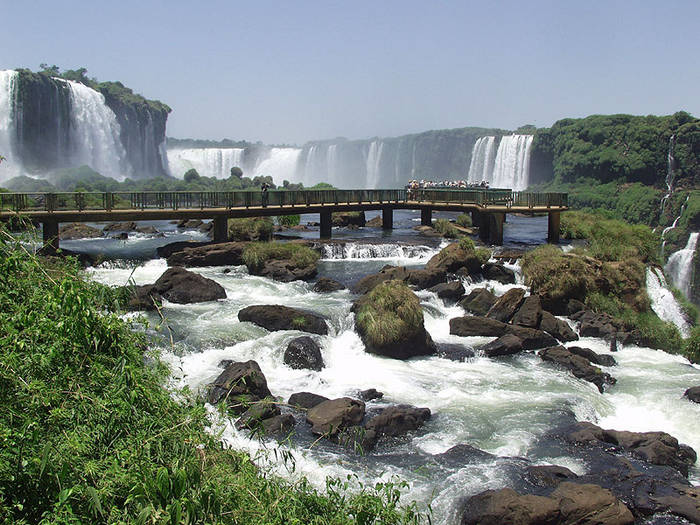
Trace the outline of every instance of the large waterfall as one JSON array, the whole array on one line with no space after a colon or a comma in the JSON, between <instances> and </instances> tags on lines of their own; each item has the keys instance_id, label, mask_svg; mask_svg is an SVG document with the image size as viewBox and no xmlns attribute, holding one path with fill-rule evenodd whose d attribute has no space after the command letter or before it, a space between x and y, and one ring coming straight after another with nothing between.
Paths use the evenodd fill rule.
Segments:
<instances>
[{"instance_id":1,"label":"large waterfall","mask_svg":"<svg viewBox=\"0 0 700 525\"><path fill-rule=\"evenodd\" d=\"M178 178L182 178L187 171L194 168L201 176L213 177L223 179L228 178L232 167L241 166L244 148L193 148L191 149L171 149L167 150L167 154L168 168L171 175Z\"/></svg>"},{"instance_id":2,"label":"large waterfall","mask_svg":"<svg viewBox=\"0 0 700 525\"><path fill-rule=\"evenodd\" d=\"M520 191L526 189L529 183L530 150L533 139L533 135L511 135L501 137L496 151L495 145L497 140L495 136L487 136L479 138L473 146L468 178L469 182L475 182L488 181L491 187L504 188L510 188L516 191Z\"/></svg>"},{"instance_id":3,"label":"large waterfall","mask_svg":"<svg viewBox=\"0 0 700 525\"><path fill-rule=\"evenodd\" d=\"M0 71L0 154L7 159L0 166L0 180L18 175L20 171L18 168L14 153L14 147L12 135L13 129L13 121L14 89L18 73L14 71Z\"/></svg>"},{"instance_id":4,"label":"large waterfall","mask_svg":"<svg viewBox=\"0 0 700 525\"><path fill-rule=\"evenodd\" d=\"M266 156L259 158L253 170L253 176L271 176L276 184L280 185L286 180L292 182L296 181L297 166L299 157L301 150L297 148L271 148Z\"/></svg>"},{"instance_id":5,"label":"large waterfall","mask_svg":"<svg viewBox=\"0 0 700 525\"><path fill-rule=\"evenodd\" d=\"M384 144L381 140L373 140L370 145L367 153L366 164L366 188L378 188L380 181L380 166Z\"/></svg>"},{"instance_id":6,"label":"large waterfall","mask_svg":"<svg viewBox=\"0 0 700 525\"><path fill-rule=\"evenodd\" d=\"M474 145L471 158L468 177L468 182L477 183L484 181L491 181L493 172L495 157L495 136L486 136L478 139Z\"/></svg>"},{"instance_id":7,"label":"large waterfall","mask_svg":"<svg viewBox=\"0 0 700 525\"><path fill-rule=\"evenodd\" d=\"M687 298L690 297L691 288L693 276L694 256L700 233L691 233L684 249L679 250L670 256L664 269L666 273L670 278L674 286L680 290Z\"/></svg>"}]
</instances>

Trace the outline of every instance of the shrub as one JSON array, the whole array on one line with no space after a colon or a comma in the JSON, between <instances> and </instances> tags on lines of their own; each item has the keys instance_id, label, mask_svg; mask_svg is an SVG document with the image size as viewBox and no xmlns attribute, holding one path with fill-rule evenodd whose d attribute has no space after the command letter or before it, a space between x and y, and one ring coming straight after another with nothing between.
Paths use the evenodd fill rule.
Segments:
<instances>
[{"instance_id":1,"label":"shrub","mask_svg":"<svg viewBox=\"0 0 700 525\"><path fill-rule=\"evenodd\" d=\"M467 228L472 226L472 220L470 215L466 214L460 214L456 219L456 223L460 226Z\"/></svg>"},{"instance_id":2,"label":"shrub","mask_svg":"<svg viewBox=\"0 0 700 525\"><path fill-rule=\"evenodd\" d=\"M185 173L183 178L185 182L189 183L192 182L196 181L200 179L200 176L196 169L192 168Z\"/></svg>"},{"instance_id":3,"label":"shrub","mask_svg":"<svg viewBox=\"0 0 700 525\"><path fill-rule=\"evenodd\" d=\"M700 327L696 326L692 330L690 337L684 342L683 353L691 362L696 363L700 363Z\"/></svg>"},{"instance_id":4,"label":"shrub","mask_svg":"<svg viewBox=\"0 0 700 525\"><path fill-rule=\"evenodd\" d=\"M300 225L300 215L284 215L277 217L277 223L282 226L290 227Z\"/></svg>"},{"instance_id":5,"label":"shrub","mask_svg":"<svg viewBox=\"0 0 700 525\"><path fill-rule=\"evenodd\" d=\"M274 243L261 243L259 242L248 245L243 253L243 260L250 271L260 271L264 266L267 261L277 259L290 260L293 266L299 268L305 267L316 263L320 257L318 253L307 246L301 244L276 242Z\"/></svg>"},{"instance_id":6,"label":"shrub","mask_svg":"<svg viewBox=\"0 0 700 525\"><path fill-rule=\"evenodd\" d=\"M268 241L272 239L274 230L272 220L266 217L256 217L252 218L228 219L228 232L230 240L235 240Z\"/></svg>"},{"instance_id":7,"label":"shrub","mask_svg":"<svg viewBox=\"0 0 700 525\"><path fill-rule=\"evenodd\" d=\"M571 297L585 298L588 292L594 285L593 276L588 265L583 258L564 253L558 248L552 245L542 245L524 255L521 260L521 267L526 280L534 292L546 295L554 302Z\"/></svg>"},{"instance_id":8,"label":"shrub","mask_svg":"<svg viewBox=\"0 0 700 525\"><path fill-rule=\"evenodd\" d=\"M460 235L458 231L447 219L437 219L433 224L434 229L441 234L446 238L456 238Z\"/></svg>"}]
</instances>

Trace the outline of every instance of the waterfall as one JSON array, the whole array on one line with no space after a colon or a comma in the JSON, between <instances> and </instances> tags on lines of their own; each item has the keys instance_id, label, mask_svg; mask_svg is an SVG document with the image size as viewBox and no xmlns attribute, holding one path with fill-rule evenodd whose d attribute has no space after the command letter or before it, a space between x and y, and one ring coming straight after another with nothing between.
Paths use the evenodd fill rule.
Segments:
<instances>
[{"instance_id":1,"label":"waterfall","mask_svg":"<svg viewBox=\"0 0 700 525\"><path fill-rule=\"evenodd\" d=\"M679 305L668 286L662 272L657 268L647 268L646 283L647 289L647 293L651 301L652 310L657 314L660 319L675 324L684 339L690 336L690 327Z\"/></svg>"},{"instance_id":2,"label":"waterfall","mask_svg":"<svg viewBox=\"0 0 700 525\"><path fill-rule=\"evenodd\" d=\"M675 136L672 134L669 139L669 143L667 157L667 171L665 181L667 188L667 192L661 201L661 212L663 213L665 207L665 203L672 194L673 190L675 156L674 158Z\"/></svg>"},{"instance_id":3,"label":"waterfall","mask_svg":"<svg viewBox=\"0 0 700 525\"><path fill-rule=\"evenodd\" d=\"M115 113L106 105L104 95L78 82L54 79L68 84L72 105L71 120L71 136L72 153L71 164L76 165L88 165L103 175L121 179L131 174L131 170L126 159L126 152L120 140L120 128Z\"/></svg>"},{"instance_id":4,"label":"waterfall","mask_svg":"<svg viewBox=\"0 0 700 525\"><path fill-rule=\"evenodd\" d=\"M326 182L333 184L334 186L338 186L341 182L337 178L338 171L337 160L337 144L332 144L328 146L326 154L326 164L327 168L326 173Z\"/></svg>"},{"instance_id":5,"label":"waterfall","mask_svg":"<svg viewBox=\"0 0 700 525\"><path fill-rule=\"evenodd\" d=\"M366 188L371 189L378 188L380 177L380 165L384 143L379 140L374 140L370 145L367 155L366 162Z\"/></svg>"},{"instance_id":6,"label":"waterfall","mask_svg":"<svg viewBox=\"0 0 700 525\"><path fill-rule=\"evenodd\" d=\"M318 146L313 144L308 150L306 156L302 176L302 181L305 186L311 186L317 182L316 177L316 154Z\"/></svg>"},{"instance_id":7,"label":"waterfall","mask_svg":"<svg viewBox=\"0 0 700 525\"><path fill-rule=\"evenodd\" d=\"M260 159L254 168L252 176L271 176L276 185L281 185L285 179L291 182L296 181L297 166L301 150L298 148L288 148L274 147L269 150L268 155Z\"/></svg>"},{"instance_id":8,"label":"waterfall","mask_svg":"<svg viewBox=\"0 0 700 525\"><path fill-rule=\"evenodd\" d=\"M517 192L526 189L529 183L530 148L532 143L533 135L511 135L502 137L496 155L495 164L491 186L499 188L510 188Z\"/></svg>"},{"instance_id":9,"label":"waterfall","mask_svg":"<svg viewBox=\"0 0 700 525\"><path fill-rule=\"evenodd\" d=\"M475 143L472 149L471 160L468 175L468 182L478 183L482 181L491 181L494 167L495 141L495 136L487 136L485 137L480 137Z\"/></svg>"},{"instance_id":10,"label":"waterfall","mask_svg":"<svg viewBox=\"0 0 700 525\"><path fill-rule=\"evenodd\" d=\"M670 256L664 268L665 272L670 278L674 286L680 290L686 298L690 297L691 288L693 276L694 258L694 254L697 246L699 233L691 233L684 249L679 250Z\"/></svg>"},{"instance_id":11,"label":"waterfall","mask_svg":"<svg viewBox=\"0 0 700 525\"><path fill-rule=\"evenodd\" d=\"M355 242L349 242L347 243L327 243L322 246L322 258L334 260L381 259L414 259L427 260L440 250L422 245L378 244L374 244Z\"/></svg>"},{"instance_id":12,"label":"waterfall","mask_svg":"<svg viewBox=\"0 0 700 525\"><path fill-rule=\"evenodd\" d=\"M224 179L229 178L231 167L241 167L243 152L242 148L195 148L191 149L167 149L167 162L170 175L181 179L187 171L193 168L202 176Z\"/></svg>"},{"instance_id":13,"label":"waterfall","mask_svg":"<svg viewBox=\"0 0 700 525\"><path fill-rule=\"evenodd\" d=\"M14 117L14 97L16 80L18 75L17 71L7 70L5 71L0 71L0 154L7 159L0 164L0 180L13 177L20 174L21 168L17 163L14 153L13 135L14 127L13 123Z\"/></svg>"}]
</instances>

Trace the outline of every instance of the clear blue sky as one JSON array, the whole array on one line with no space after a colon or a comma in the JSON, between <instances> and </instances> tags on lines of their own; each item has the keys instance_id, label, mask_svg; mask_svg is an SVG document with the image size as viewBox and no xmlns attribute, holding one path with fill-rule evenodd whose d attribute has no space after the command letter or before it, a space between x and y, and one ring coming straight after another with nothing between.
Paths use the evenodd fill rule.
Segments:
<instances>
[{"instance_id":1,"label":"clear blue sky","mask_svg":"<svg viewBox=\"0 0 700 525\"><path fill-rule=\"evenodd\" d=\"M668 114L681 109L700 116L700 4L699 0L657 1L432 1L198 1L64 1L1 0L0 5L0 68L28 67L36 70L42 61L65 68L87 67L89 75L102 80L119 80L141 94L164 101L173 108L167 134L177 137L249 139L272 143L302 143L307 140L337 137L364 138L470 125L511 129L526 123L548 126L559 118L600 113Z\"/></svg>"}]
</instances>

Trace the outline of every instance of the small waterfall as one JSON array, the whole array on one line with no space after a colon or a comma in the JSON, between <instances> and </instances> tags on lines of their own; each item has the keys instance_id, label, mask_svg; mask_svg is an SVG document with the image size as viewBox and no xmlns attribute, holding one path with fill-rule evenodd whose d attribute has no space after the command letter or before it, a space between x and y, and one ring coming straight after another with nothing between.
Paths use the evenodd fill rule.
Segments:
<instances>
[{"instance_id":1,"label":"small waterfall","mask_svg":"<svg viewBox=\"0 0 700 525\"><path fill-rule=\"evenodd\" d=\"M311 145L306 154L302 176L302 181L304 185L308 187L313 185L317 182L316 177L316 163L317 145Z\"/></svg>"},{"instance_id":2,"label":"small waterfall","mask_svg":"<svg viewBox=\"0 0 700 525\"><path fill-rule=\"evenodd\" d=\"M347 243L331 243L322 245L322 258L336 260L359 259L427 259L436 254L438 250L422 245L377 244L372 244L356 242L349 242Z\"/></svg>"},{"instance_id":3,"label":"small waterfall","mask_svg":"<svg viewBox=\"0 0 700 525\"><path fill-rule=\"evenodd\" d=\"M694 256L700 233L691 233L684 249L679 250L670 256L664 268L665 272L670 278L674 286L680 290L686 298L690 298L691 287L693 278Z\"/></svg>"},{"instance_id":4,"label":"small waterfall","mask_svg":"<svg viewBox=\"0 0 700 525\"><path fill-rule=\"evenodd\" d=\"M190 149L171 149L167 150L167 164L172 177L182 178L187 171L194 168L201 176L212 177L223 179L229 178L231 167L241 167L243 152L242 148L194 148Z\"/></svg>"},{"instance_id":5,"label":"small waterfall","mask_svg":"<svg viewBox=\"0 0 700 525\"><path fill-rule=\"evenodd\" d=\"M0 71L0 154L7 159L0 164L0 180L13 177L21 173L21 168L14 154L13 134L14 130L14 102L16 81L18 73L12 70Z\"/></svg>"},{"instance_id":6,"label":"small waterfall","mask_svg":"<svg viewBox=\"0 0 700 525\"><path fill-rule=\"evenodd\" d=\"M379 186L380 174L380 165L384 143L379 140L374 140L370 145L367 155L366 164L366 188L371 189L377 188Z\"/></svg>"},{"instance_id":7,"label":"small waterfall","mask_svg":"<svg viewBox=\"0 0 700 525\"><path fill-rule=\"evenodd\" d=\"M669 139L669 143L667 157L667 172L665 180L668 192L661 200L661 212L663 213L668 198L672 195L675 172L674 171L675 159L674 155L675 143L675 136L673 133Z\"/></svg>"},{"instance_id":8,"label":"small waterfall","mask_svg":"<svg viewBox=\"0 0 700 525\"><path fill-rule=\"evenodd\" d=\"M70 90L72 107L71 122L71 143L73 148L72 163L76 165L88 165L103 175L121 179L131 174L131 170L126 159L126 152L121 142L120 135L120 128L115 113L106 105L104 95L78 82L55 79L67 83Z\"/></svg>"},{"instance_id":9,"label":"small waterfall","mask_svg":"<svg viewBox=\"0 0 700 525\"><path fill-rule=\"evenodd\" d=\"M468 175L468 182L478 183L482 181L491 181L493 172L495 157L495 136L487 136L485 137L480 137L475 143L472 150L471 160Z\"/></svg>"},{"instance_id":10,"label":"small waterfall","mask_svg":"<svg viewBox=\"0 0 700 525\"><path fill-rule=\"evenodd\" d=\"M326 154L326 160L327 172L326 181L336 186L340 185L341 181L338 180L337 150L337 144L332 144L328 146Z\"/></svg>"},{"instance_id":11,"label":"small waterfall","mask_svg":"<svg viewBox=\"0 0 700 525\"><path fill-rule=\"evenodd\" d=\"M282 185L284 179L294 183L296 177L298 160L302 150L298 148L287 148L275 147L270 149L268 155L259 160L254 169L252 176L271 176L276 185Z\"/></svg>"},{"instance_id":12,"label":"small waterfall","mask_svg":"<svg viewBox=\"0 0 700 525\"><path fill-rule=\"evenodd\" d=\"M661 246L661 257L663 258L665 254L665 249L666 241L665 237L668 232L676 227L679 220L682 216L684 212L688 202L690 195L688 195L685 200L680 209L679 214L675 219L671 226L664 228L661 235L661 239L662 243ZM662 201L662 212L663 210L663 203Z\"/></svg>"},{"instance_id":13,"label":"small waterfall","mask_svg":"<svg viewBox=\"0 0 700 525\"><path fill-rule=\"evenodd\" d=\"M532 143L533 135L511 135L502 137L496 155L495 164L491 186L499 188L510 188L517 192L526 189L529 183L530 148Z\"/></svg>"},{"instance_id":14,"label":"small waterfall","mask_svg":"<svg viewBox=\"0 0 700 525\"><path fill-rule=\"evenodd\" d=\"M684 338L690 337L690 327L677 301L668 287L662 272L657 268L647 268L646 280L647 292L650 299L652 309L662 320L673 323L677 327Z\"/></svg>"}]
</instances>

